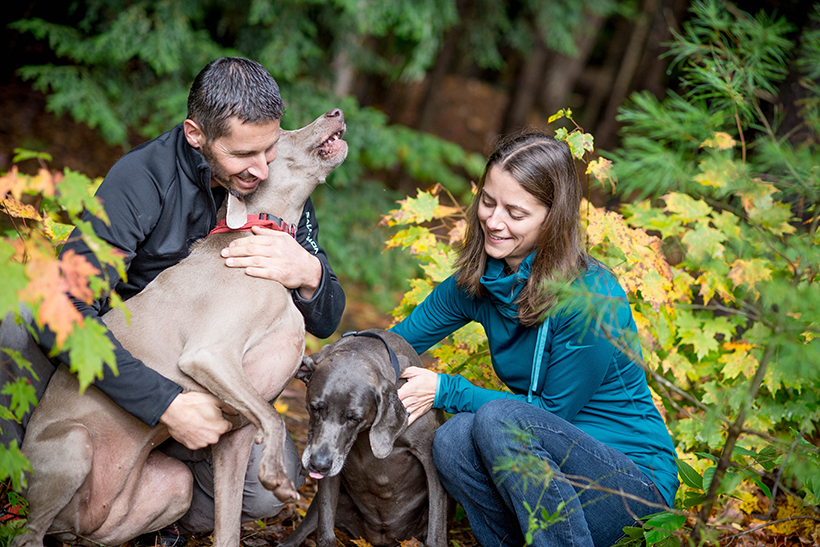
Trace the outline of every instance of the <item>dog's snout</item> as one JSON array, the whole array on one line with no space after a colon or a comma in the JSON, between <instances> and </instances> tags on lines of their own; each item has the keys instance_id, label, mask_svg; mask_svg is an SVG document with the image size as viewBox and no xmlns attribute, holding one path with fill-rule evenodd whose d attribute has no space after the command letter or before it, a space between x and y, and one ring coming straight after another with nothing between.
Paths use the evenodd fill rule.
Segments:
<instances>
[{"instance_id":1,"label":"dog's snout","mask_svg":"<svg viewBox=\"0 0 820 547\"><path fill-rule=\"evenodd\" d=\"M331 118L339 118L341 122L342 121L344 120L343 111L340 109L336 108L327 112L325 115L326 117Z\"/></svg>"},{"instance_id":2,"label":"dog's snout","mask_svg":"<svg viewBox=\"0 0 820 547\"><path fill-rule=\"evenodd\" d=\"M322 474L327 474L330 472L333 462L333 458L331 452L324 447L313 453L310 458L310 464L309 469Z\"/></svg>"}]
</instances>

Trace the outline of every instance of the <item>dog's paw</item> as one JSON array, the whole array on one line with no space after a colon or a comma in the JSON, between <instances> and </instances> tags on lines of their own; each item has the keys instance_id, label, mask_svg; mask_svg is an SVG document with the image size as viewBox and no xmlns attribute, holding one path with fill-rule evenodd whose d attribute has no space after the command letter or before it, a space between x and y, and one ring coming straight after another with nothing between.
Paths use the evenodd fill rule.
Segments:
<instances>
[{"instance_id":1,"label":"dog's paw","mask_svg":"<svg viewBox=\"0 0 820 547\"><path fill-rule=\"evenodd\" d=\"M264 487L272 491L276 498L285 503L295 502L299 500L300 496L293 483L289 478L285 477L284 480L276 481L261 481Z\"/></svg>"}]
</instances>

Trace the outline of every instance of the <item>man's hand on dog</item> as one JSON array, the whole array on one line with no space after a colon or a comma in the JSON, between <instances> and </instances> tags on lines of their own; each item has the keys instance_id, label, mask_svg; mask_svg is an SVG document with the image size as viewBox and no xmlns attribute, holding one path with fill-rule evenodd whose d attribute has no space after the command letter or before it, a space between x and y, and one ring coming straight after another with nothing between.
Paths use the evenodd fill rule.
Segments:
<instances>
[{"instance_id":1,"label":"man's hand on dog","mask_svg":"<svg viewBox=\"0 0 820 547\"><path fill-rule=\"evenodd\" d=\"M437 382L437 373L420 367L408 367L403 372L401 377L407 379L406 383L398 389L398 394L401 401L408 413L408 426L431 409L434 401Z\"/></svg>"},{"instance_id":2,"label":"man's hand on dog","mask_svg":"<svg viewBox=\"0 0 820 547\"><path fill-rule=\"evenodd\" d=\"M189 449L196 450L214 444L219 440L220 436L230 430L232 426L230 422L224 418L223 412L237 415L236 411L211 394L202 392L186 392L180 394L174 399L160 418L159 422L166 425L171 436Z\"/></svg>"},{"instance_id":3,"label":"man's hand on dog","mask_svg":"<svg viewBox=\"0 0 820 547\"><path fill-rule=\"evenodd\" d=\"M288 289L298 289L301 296L307 300L312 298L321 281L322 269L319 259L306 250L287 233L256 226L252 228L254 235L234 240L221 254L229 267L243 267L248 275L277 281Z\"/></svg>"}]
</instances>

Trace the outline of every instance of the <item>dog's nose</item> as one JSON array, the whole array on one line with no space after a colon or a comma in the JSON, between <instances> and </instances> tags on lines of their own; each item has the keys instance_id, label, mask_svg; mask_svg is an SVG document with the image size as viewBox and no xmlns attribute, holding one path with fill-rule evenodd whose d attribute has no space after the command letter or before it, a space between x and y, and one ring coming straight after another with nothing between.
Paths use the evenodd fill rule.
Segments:
<instances>
[{"instance_id":1,"label":"dog's nose","mask_svg":"<svg viewBox=\"0 0 820 547\"><path fill-rule=\"evenodd\" d=\"M333 459L330 453L326 450L321 450L314 453L310 459L310 464L311 470L324 474L328 473L332 467Z\"/></svg>"},{"instance_id":2,"label":"dog's nose","mask_svg":"<svg viewBox=\"0 0 820 547\"><path fill-rule=\"evenodd\" d=\"M326 113L325 116L329 118L338 118L341 120L339 121L344 121L343 111L340 109L336 108Z\"/></svg>"}]
</instances>

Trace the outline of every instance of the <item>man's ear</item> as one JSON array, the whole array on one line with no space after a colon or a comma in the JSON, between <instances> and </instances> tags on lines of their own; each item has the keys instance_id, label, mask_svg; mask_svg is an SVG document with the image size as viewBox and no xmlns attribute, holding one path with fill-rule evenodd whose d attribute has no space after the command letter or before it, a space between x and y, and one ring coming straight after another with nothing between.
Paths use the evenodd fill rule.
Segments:
<instances>
[{"instance_id":1,"label":"man's ear","mask_svg":"<svg viewBox=\"0 0 820 547\"><path fill-rule=\"evenodd\" d=\"M183 123L183 129L187 142L193 147L199 149L205 144L205 137L203 132L197 123L191 119L186 119Z\"/></svg>"}]
</instances>

